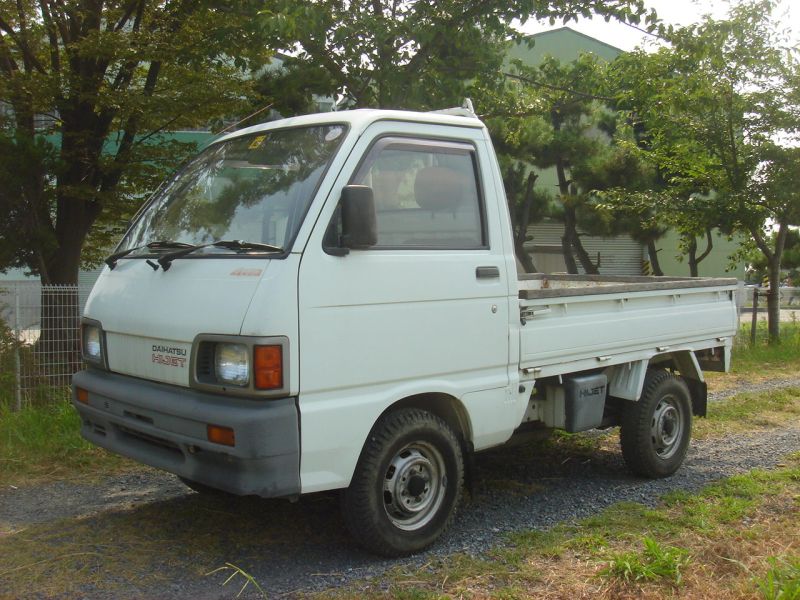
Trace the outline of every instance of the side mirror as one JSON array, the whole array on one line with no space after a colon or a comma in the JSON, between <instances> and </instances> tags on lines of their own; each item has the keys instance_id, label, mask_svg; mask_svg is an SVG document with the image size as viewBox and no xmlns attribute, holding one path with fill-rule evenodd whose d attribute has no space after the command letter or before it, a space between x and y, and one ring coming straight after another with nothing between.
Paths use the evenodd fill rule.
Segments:
<instances>
[{"instance_id":1,"label":"side mirror","mask_svg":"<svg viewBox=\"0 0 800 600\"><path fill-rule=\"evenodd\" d=\"M373 191L370 187L361 185L349 185L343 188L341 199L342 237L342 243L345 248L354 249L361 249L373 246L377 243L377 227L376 214Z\"/></svg>"}]
</instances>

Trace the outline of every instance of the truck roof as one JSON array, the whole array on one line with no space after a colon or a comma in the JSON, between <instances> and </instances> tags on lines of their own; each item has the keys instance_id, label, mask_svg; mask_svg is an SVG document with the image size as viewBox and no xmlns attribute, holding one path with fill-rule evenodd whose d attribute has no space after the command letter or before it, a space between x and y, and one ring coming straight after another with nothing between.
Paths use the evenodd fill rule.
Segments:
<instances>
[{"instance_id":1,"label":"truck roof","mask_svg":"<svg viewBox=\"0 0 800 600\"><path fill-rule=\"evenodd\" d=\"M373 109L357 109L352 110L312 114L287 118L256 125L227 134L215 140L214 143L247 134L291 127L332 124L346 124L353 132L360 133L371 124L377 121L389 120L454 126L483 129L485 125L475 116L464 116L435 111L431 112L425 112Z\"/></svg>"}]
</instances>

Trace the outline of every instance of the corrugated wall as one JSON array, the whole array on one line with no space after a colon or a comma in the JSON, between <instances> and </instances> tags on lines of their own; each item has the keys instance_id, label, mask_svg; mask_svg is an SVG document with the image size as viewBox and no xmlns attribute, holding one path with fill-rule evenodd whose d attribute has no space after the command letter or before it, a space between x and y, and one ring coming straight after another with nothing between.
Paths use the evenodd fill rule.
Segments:
<instances>
[{"instance_id":1,"label":"corrugated wall","mask_svg":"<svg viewBox=\"0 0 800 600\"><path fill-rule=\"evenodd\" d=\"M594 262L600 254L600 273L610 275L642 275L642 261L644 254L643 246L627 235L618 236L607 238L581 235L582 243ZM528 237L532 239L525 244L526 250L531 254L538 269L547 272L565 271L561 250L561 238L563 234L563 223L540 223L528 227Z\"/></svg>"}]
</instances>

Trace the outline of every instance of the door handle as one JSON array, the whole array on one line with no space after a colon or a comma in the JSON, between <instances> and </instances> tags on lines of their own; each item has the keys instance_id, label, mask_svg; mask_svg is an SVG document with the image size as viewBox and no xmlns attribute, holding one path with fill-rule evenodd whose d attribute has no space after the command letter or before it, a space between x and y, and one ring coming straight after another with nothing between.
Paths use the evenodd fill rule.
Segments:
<instances>
[{"instance_id":1,"label":"door handle","mask_svg":"<svg viewBox=\"0 0 800 600\"><path fill-rule=\"evenodd\" d=\"M476 278L480 279L499 278L500 276L499 267L495 266L480 266L476 268Z\"/></svg>"}]
</instances>

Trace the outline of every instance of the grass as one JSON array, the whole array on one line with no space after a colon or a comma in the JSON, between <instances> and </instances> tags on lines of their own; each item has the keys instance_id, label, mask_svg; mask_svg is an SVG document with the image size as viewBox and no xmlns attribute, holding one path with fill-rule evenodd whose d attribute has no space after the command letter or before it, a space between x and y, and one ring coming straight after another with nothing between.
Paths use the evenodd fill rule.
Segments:
<instances>
[{"instance_id":1,"label":"grass","mask_svg":"<svg viewBox=\"0 0 800 600\"><path fill-rule=\"evenodd\" d=\"M635 503L621 503L577 524L565 524L546 531L524 531L507 537L507 544L481 557L458 554L433 561L422 569L397 566L380 584L371 582L322 595L339 598L354 596L405 598L473 597L514 598L598 596L626 598L682 594L706 597L757 596L763 587L765 598L787 599L798 584L795 568L800 551L800 456L794 456L776 471L757 471L720 482L695 495L679 491L665 497L655 509ZM297 504L191 494L166 501L137 504L126 510L109 511L85 517L3 530L0 524L0 598L29 595L74 597L92 593L115 595L119 590L156 590L177 578L204 580L209 572L227 563L241 565L208 577L207 586L220 585L232 574L242 587L255 562L276 554L299 552L317 540L328 546L345 543L343 530L336 526L338 504L309 497ZM0 418L3 457L8 456L8 433L36 430L38 435L13 439L13 448L25 447L34 463L37 450L61 439L59 451L47 451L48 459L39 462L42 473L65 464L73 473L116 468L114 457L87 445L71 446L79 421L68 405L37 416L6 413L16 424ZM615 436L557 435L542 443L539 451L526 453L541 460L584 460L611 445L617 453ZM749 396L750 407L765 407L774 412L798 409L790 391ZM731 398L715 407L715 430L737 426L741 420L740 398ZM504 486L500 475L481 480L481 485L515 494L539 493L537 486ZM482 459L482 470L492 472L493 460L509 461L508 451ZM257 593L256 582L266 589L270 581L253 580L246 592ZM700 593L703 577L712 579L711 593Z\"/></svg>"},{"instance_id":2,"label":"grass","mask_svg":"<svg viewBox=\"0 0 800 600\"><path fill-rule=\"evenodd\" d=\"M599 572L600 577L616 578L628 583L648 581L664 581L677 586L681 584L681 570L689 563L689 554L687 550L671 546L663 546L653 539L646 536L643 539L644 548L643 552L629 551L611 555L608 566Z\"/></svg>"},{"instance_id":3,"label":"grass","mask_svg":"<svg viewBox=\"0 0 800 600\"><path fill-rule=\"evenodd\" d=\"M207 577L221 572L229 576L221 585L225 586L232 581L240 577L244 582L235 597L238 599L248 586L252 585L262 598L267 598L267 594L252 575L251 575L238 566L227 562L225 565L213 570L206 574Z\"/></svg>"},{"instance_id":4,"label":"grass","mask_svg":"<svg viewBox=\"0 0 800 600\"><path fill-rule=\"evenodd\" d=\"M330 590L317 596L325 598L365 597L370 598L569 598L586 597L609 598L763 598L767 600L797 600L800 596L800 453L786 458L786 465L771 471L757 470L719 482L694 495L682 491L664 497L658 507L651 508L635 503L618 503L597 515L574 524L564 524L547 531L530 531L509 535L505 546L494 549L485 558L456 555L434 561L420 569L396 569L380 583L363 582L341 590Z\"/></svg>"},{"instance_id":5,"label":"grass","mask_svg":"<svg viewBox=\"0 0 800 600\"><path fill-rule=\"evenodd\" d=\"M278 562L297 555L305 548L311 553L317 544L334 547L347 545L343 526L337 525L339 503L306 497L295 505L283 500L268 501L252 498L187 494L158 502L136 503L127 509L105 511L78 518L63 519L4 531L0 522L0 599L107 597L154 598L176 595L170 586L177 581L194 583L207 592L216 588L216 595L232 597L248 582L244 597L252 597L260 586L267 589L269 577L256 581L248 575L268 557ZM227 588L220 588L226 581L230 582Z\"/></svg>"},{"instance_id":6,"label":"grass","mask_svg":"<svg viewBox=\"0 0 800 600\"><path fill-rule=\"evenodd\" d=\"M774 379L796 378L800 369L800 322L786 322L781 324L781 342L777 344L769 344L767 340L766 323L759 321L756 345L750 345L750 326L746 325L741 327L732 352L731 373L705 373L711 389L716 391L734 390L744 382L756 382Z\"/></svg>"},{"instance_id":7,"label":"grass","mask_svg":"<svg viewBox=\"0 0 800 600\"><path fill-rule=\"evenodd\" d=\"M790 387L764 392L740 394L723 400L710 403L707 418L695 419L693 425L693 439L707 439L731 434L757 431L769 428L789 425L800 421L800 388Z\"/></svg>"},{"instance_id":8,"label":"grass","mask_svg":"<svg viewBox=\"0 0 800 600\"><path fill-rule=\"evenodd\" d=\"M65 402L55 404L28 408L18 412L11 411L7 405L0 404L0 486L28 484L43 480L79 475L106 474L132 467L133 463L88 443L79 436L80 420L74 408Z\"/></svg>"},{"instance_id":9,"label":"grass","mask_svg":"<svg viewBox=\"0 0 800 600\"><path fill-rule=\"evenodd\" d=\"M765 575L755 578L755 582L763 598L767 600L795 600L800 599L800 557L783 557L773 557L769 561L770 566Z\"/></svg>"}]
</instances>

